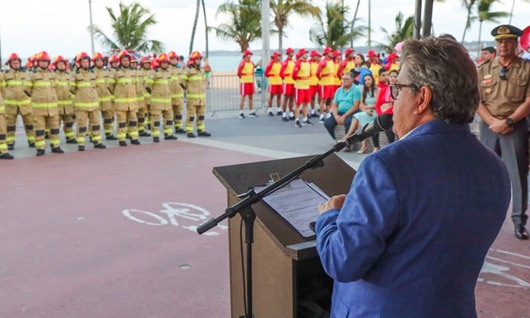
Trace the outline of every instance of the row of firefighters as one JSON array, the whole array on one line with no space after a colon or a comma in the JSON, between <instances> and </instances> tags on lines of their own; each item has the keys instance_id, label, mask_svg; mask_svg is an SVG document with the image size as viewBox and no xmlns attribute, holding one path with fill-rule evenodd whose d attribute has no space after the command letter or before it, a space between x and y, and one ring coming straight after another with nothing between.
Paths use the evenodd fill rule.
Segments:
<instances>
[{"instance_id":1,"label":"row of firefighters","mask_svg":"<svg viewBox=\"0 0 530 318\"><path fill-rule=\"evenodd\" d=\"M205 95L206 78L202 63L202 55L196 51L191 54L187 67L183 68L177 67L178 57L174 52L160 54L156 59L157 68L151 69L151 60L142 57L139 64L135 57L126 51L121 51L118 55L117 61L110 61L110 69L104 66L104 56L97 52L92 58L84 52L75 57L77 68L71 71L67 70L67 61L59 55L52 62L47 52L43 51L36 55L36 66L25 71L21 67L21 60L17 54L11 54L8 61L9 69L0 74L1 95L0 100L0 159L13 159L8 150L14 150L17 115L22 117L29 146L36 148L38 157L45 154L45 139L48 135L52 153L64 153L60 146L60 128L62 124L67 143L77 143L79 151L84 151L87 135L95 148L102 149L106 148L102 141L100 118L103 117L103 129L106 140L117 140L120 146L127 146L126 138L130 138L130 144L139 145L138 136L150 136L146 129L150 128L154 142L159 142L161 135L161 125L165 140L177 140L173 133L186 133L189 138L195 137L194 128L196 123L197 135L207 137L211 136L205 129L206 93ZM183 127L184 92L186 95L187 120ZM51 62L54 70L48 70ZM74 121L77 127L74 134Z\"/></svg>"}]
</instances>

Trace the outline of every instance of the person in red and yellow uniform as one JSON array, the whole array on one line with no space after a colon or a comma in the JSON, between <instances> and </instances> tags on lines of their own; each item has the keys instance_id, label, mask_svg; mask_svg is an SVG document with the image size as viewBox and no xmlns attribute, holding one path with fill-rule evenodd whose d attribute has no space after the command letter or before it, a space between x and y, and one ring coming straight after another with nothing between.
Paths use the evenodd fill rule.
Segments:
<instances>
[{"instance_id":1,"label":"person in red and yellow uniform","mask_svg":"<svg viewBox=\"0 0 530 318\"><path fill-rule=\"evenodd\" d=\"M387 57L387 63L385 66L385 67L389 72L393 70L399 71L399 65L396 60L398 59L398 55L394 52Z\"/></svg>"},{"instance_id":2,"label":"person in red and yellow uniform","mask_svg":"<svg viewBox=\"0 0 530 318\"><path fill-rule=\"evenodd\" d=\"M317 95L319 95L320 88L319 85L319 80L316 74L317 72L320 61L322 55L314 49L310 54L311 59L310 60L310 68L311 72L310 79L310 89L311 103L310 101L311 110L310 117L318 117L318 114L316 113L315 104L320 102L320 100L317 100Z\"/></svg>"},{"instance_id":3,"label":"person in red and yellow uniform","mask_svg":"<svg viewBox=\"0 0 530 318\"><path fill-rule=\"evenodd\" d=\"M310 82L311 70L309 62L307 60L309 52L304 49L300 49L299 53L298 53L300 57L297 61L293 70L293 77L295 80L295 102L296 106L295 111L295 127L299 128L303 125L309 125L313 124L308 120L307 106L311 99L310 90ZM303 114L303 119L301 124L299 119L301 109Z\"/></svg>"},{"instance_id":4,"label":"person in red and yellow uniform","mask_svg":"<svg viewBox=\"0 0 530 318\"><path fill-rule=\"evenodd\" d=\"M355 50L351 48L347 48L345 54L345 59L341 61L339 65L336 74L337 79L341 79L343 74L351 71L355 66L354 60L354 56Z\"/></svg>"},{"instance_id":5,"label":"person in red and yellow uniform","mask_svg":"<svg viewBox=\"0 0 530 318\"><path fill-rule=\"evenodd\" d=\"M320 123L324 123L324 118L325 112L329 114L331 101L333 98L334 78L335 74L335 65L332 58L333 52L332 48L326 47L323 53L324 58L320 62L316 74L319 79L320 91L321 102L320 103Z\"/></svg>"},{"instance_id":6,"label":"person in red and yellow uniform","mask_svg":"<svg viewBox=\"0 0 530 318\"><path fill-rule=\"evenodd\" d=\"M71 87L73 84L71 81L71 74L66 69L66 60L61 56L57 56L52 63L54 69L55 79L55 88L57 95L57 99L60 121L63 121L63 129L67 143L72 144L76 143L75 135L73 130L74 120L74 110L72 98Z\"/></svg>"},{"instance_id":7,"label":"person in red and yellow uniform","mask_svg":"<svg viewBox=\"0 0 530 318\"><path fill-rule=\"evenodd\" d=\"M381 68L381 64L380 66L378 55L373 50L369 50L367 56L370 63L370 67L369 68L373 75L375 80L375 84L378 85L379 81L379 71Z\"/></svg>"},{"instance_id":8,"label":"person in red and yellow uniform","mask_svg":"<svg viewBox=\"0 0 530 318\"><path fill-rule=\"evenodd\" d=\"M8 147L6 141L6 129L5 112L5 108L1 92L4 89L5 85L4 77L2 73L0 73L0 89L1 87L0 94L0 159L4 159L9 160L14 158L8 151Z\"/></svg>"},{"instance_id":9,"label":"person in red and yellow uniform","mask_svg":"<svg viewBox=\"0 0 530 318\"><path fill-rule=\"evenodd\" d=\"M25 73L21 68L21 59L16 53L12 53L7 62L11 69L5 71L4 76L5 85L4 92L5 113L7 129L6 140L9 150L14 150L16 126L17 115L21 115L23 121L29 147L35 147L35 142L34 121L32 111L31 100L24 92L23 81L25 77Z\"/></svg>"},{"instance_id":10,"label":"person in red and yellow uniform","mask_svg":"<svg viewBox=\"0 0 530 318\"><path fill-rule=\"evenodd\" d=\"M282 121L294 120L294 115L293 111L295 90L294 89L294 80L292 77L292 73L295 64L292 58L295 51L291 48L287 48L286 53L287 57L283 63L280 71L280 75L284 81L283 92L284 98L282 106L283 115L282 116ZM287 104L289 108L289 114L287 114Z\"/></svg>"},{"instance_id":11,"label":"person in red and yellow uniform","mask_svg":"<svg viewBox=\"0 0 530 318\"><path fill-rule=\"evenodd\" d=\"M28 73L24 82L25 87L24 92L31 97L31 102L33 110L35 133L36 136L35 145L37 149L37 156L41 156L45 154L45 128L50 127L50 144L52 153L65 153L60 147L59 131L59 114L57 104L57 95L55 89L54 74L47 69L51 61L47 52L43 51L36 55L37 66L34 70Z\"/></svg>"},{"instance_id":12,"label":"person in red and yellow uniform","mask_svg":"<svg viewBox=\"0 0 530 318\"><path fill-rule=\"evenodd\" d=\"M100 103L97 88L97 76L94 70L90 68L91 58L87 53L83 52L78 55L79 68L72 74L71 82L73 83L71 91L75 96L73 101L77 127L76 139L79 151L84 151L85 147L87 128L87 121L91 134L91 139L96 149L105 149L106 147L102 142L102 138L100 132Z\"/></svg>"},{"instance_id":13,"label":"person in red and yellow uniform","mask_svg":"<svg viewBox=\"0 0 530 318\"><path fill-rule=\"evenodd\" d=\"M335 70L337 70L342 60L342 55L340 51L336 50L335 50L333 54L333 58L335 67ZM334 75L334 82L333 95L334 95L337 89L341 87L342 83L341 79L342 77L342 73L340 77L339 78L338 73L337 71Z\"/></svg>"},{"instance_id":14,"label":"person in red and yellow uniform","mask_svg":"<svg viewBox=\"0 0 530 318\"><path fill-rule=\"evenodd\" d=\"M278 115L282 114L280 110L281 104L281 98L283 91L282 79L280 75L281 65L281 54L278 52L274 52L269 63L266 68L264 74L269 80L269 84L268 88L269 92L268 107L268 112L269 116L274 116L272 109L272 103L275 96L276 98L277 106L276 110Z\"/></svg>"},{"instance_id":15,"label":"person in red and yellow uniform","mask_svg":"<svg viewBox=\"0 0 530 318\"><path fill-rule=\"evenodd\" d=\"M253 110L254 79L254 70L255 66L251 59L253 53L248 49L243 52L243 59L239 65L238 69L237 74L240 79L240 92L241 96L240 103L240 111L239 118L244 119L245 117L243 113L244 103L246 97L248 97L249 113L249 117L258 117Z\"/></svg>"}]
</instances>

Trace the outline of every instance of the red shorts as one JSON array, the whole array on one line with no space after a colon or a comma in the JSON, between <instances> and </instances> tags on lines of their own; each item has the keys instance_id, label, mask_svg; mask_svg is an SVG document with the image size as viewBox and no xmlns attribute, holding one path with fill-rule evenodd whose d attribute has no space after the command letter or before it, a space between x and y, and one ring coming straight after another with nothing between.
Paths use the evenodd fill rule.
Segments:
<instances>
[{"instance_id":1,"label":"red shorts","mask_svg":"<svg viewBox=\"0 0 530 318\"><path fill-rule=\"evenodd\" d=\"M311 97L316 96L319 92L319 85L311 85L310 88L310 95Z\"/></svg>"},{"instance_id":2,"label":"red shorts","mask_svg":"<svg viewBox=\"0 0 530 318\"><path fill-rule=\"evenodd\" d=\"M331 100L334 96L334 90L333 92L334 86L332 85L321 85L320 88L320 95L322 99L326 99L331 98Z\"/></svg>"},{"instance_id":3,"label":"red shorts","mask_svg":"<svg viewBox=\"0 0 530 318\"><path fill-rule=\"evenodd\" d=\"M309 103L311 99L310 90L311 89L298 89L297 87L295 94L295 101L296 105L300 105L304 103Z\"/></svg>"},{"instance_id":4,"label":"red shorts","mask_svg":"<svg viewBox=\"0 0 530 318\"><path fill-rule=\"evenodd\" d=\"M254 83L241 83L240 86L240 93L242 96L253 95L254 93Z\"/></svg>"},{"instance_id":5,"label":"red shorts","mask_svg":"<svg viewBox=\"0 0 530 318\"><path fill-rule=\"evenodd\" d=\"M283 92L284 96L293 96L295 95L295 91L294 84L283 84Z\"/></svg>"},{"instance_id":6,"label":"red shorts","mask_svg":"<svg viewBox=\"0 0 530 318\"><path fill-rule=\"evenodd\" d=\"M271 95L282 94L283 92L283 85L281 84L277 84L273 85L269 85L269 92Z\"/></svg>"}]
</instances>

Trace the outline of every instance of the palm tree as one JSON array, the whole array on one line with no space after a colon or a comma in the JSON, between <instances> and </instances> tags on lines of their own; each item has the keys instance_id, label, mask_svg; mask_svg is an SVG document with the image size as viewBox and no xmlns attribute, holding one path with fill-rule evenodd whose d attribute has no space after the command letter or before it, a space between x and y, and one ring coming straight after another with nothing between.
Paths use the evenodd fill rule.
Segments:
<instances>
[{"instance_id":1,"label":"palm tree","mask_svg":"<svg viewBox=\"0 0 530 318\"><path fill-rule=\"evenodd\" d=\"M239 0L235 2L231 0L219 6L216 15L223 14L227 14L230 18L230 22L221 24L217 27L212 27L208 28L216 32L217 37L228 40L232 40L239 44L241 51L242 52L249 48L250 43L256 39L261 37L261 12L258 0Z\"/></svg>"},{"instance_id":2,"label":"palm tree","mask_svg":"<svg viewBox=\"0 0 530 318\"><path fill-rule=\"evenodd\" d=\"M147 39L148 29L157 23L155 16L147 9L141 6L139 2L134 2L129 5L125 5L120 2L119 7L119 15L115 15L113 8L106 7L111 20L113 31L113 38L106 35L99 27L95 26L95 34L101 41L102 45L111 50L119 50L124 49L129 50L133 50L141 52L158 52L163 51L163 45L160 41Z\"/></svg>"},{"instance_id":3,"label":"palm tree","mask_svg":"<svg viewBox=\"0 0 530 318\"><path fill-rule=\"evenodd\" d=\"M399 12L395 18L395 25L396 29L391 35L385 28L381 27L381 29L386 35L386 39L387 43L379 43L379 46L383 47L385 50L390 51L394 50L394 47L400 42L413 36L414 22L414 16L409 16L404 21L404 16L402 12Z\"/></svg>"},{"instance_id":4,"label":"palm tree","mask_svg":"<svg viewBox=\"0 0 530 318\"><path fill-rule=\"evenodd\" d=\"M462 38L462 42L464 42L466 33L468 29L470 29L472 21L474 20L474 17L470 16L472 15L473 8L476 2L476 0L462 0L462 4L466 9L467 11L467 15L466 22Z\"/></svg>"},{"instance_id":5,"label":"palm tree","mask_svg":"<svg viewBox=\"0 0 530 318\"><path fill-rule=\"evenodd\" d=\"M509 16L510 17L509 20L508 24L512 24L511 23L512 18L515 5L515 0L512 0L512 4L511 9ZM530 0L521 0L525 2L530 2Z\"/></svg>"},{"instance_id":6,"label":"palm tree","mask_svg":"<svg viewBox=\"0 0 530 318\"><path fill-rule=\"evenodd\" d=\"M196 30L198 22L199 12L200 12L201 0L197 0L196 9L193 27L192 28L191 40L190 41L189 55L191 55L192 51L193 51L193 47L195 35Z\"/></svg>"},{"instance_id":7,"label":"palm tree","mask_svg":"<svg viewBox=\"0 0 530 318\"><path fill-rule=\"evenodd\" d=\"M507 17L509 14L503 11L491 12L491 5L496 2L501 2L498 0L479 0L477 8L478 13L479 27L479 36L478 40L477 57L480 53L481 45L481 41L482 23L485 21L495 22L498 23L499 18Z\"/></svg>"},{"instance_id":8,"label":"palm tree","mask_svg":"<svg viewBox=\"0 0 530 318\"><path fill-rule=\"evenodd\" d=\"M316 25L309 30L310 39L319 46L327 46L336 49L344 47L350 40L359 38L364 35L364 31L368 28L364 26L359 26L353 29L353 32L350 32L350 26L345 17L349 10L348 6L344 6L336 0L332 2L328 1L326 4L326 10L323 14L323 16L318 16Z\"/></svg>"},{"instance_id":9,"label":"palm tree","mask_svg":"<svg viewBox=\"0 0 530 318\"><path fill-rule=\"evenodd\" d=\"M310 16L318 18L320 15L320 9L312 4L312 0L270 0L271 5L270 8L273 13L274 17L274 23L277 29L279 36L279 51L282 52L283 44L284 30L289 24L289 17L293 14L297 14L303 17L307 17Z\"/></svg>"}]
</instances>

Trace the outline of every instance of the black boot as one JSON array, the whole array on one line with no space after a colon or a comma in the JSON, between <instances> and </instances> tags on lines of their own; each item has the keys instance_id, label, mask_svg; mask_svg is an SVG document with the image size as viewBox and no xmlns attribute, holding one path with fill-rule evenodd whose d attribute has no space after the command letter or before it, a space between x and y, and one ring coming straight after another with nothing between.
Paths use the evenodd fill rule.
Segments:
<instances>
[{"instance_id":1,"label":"black boot","mask_svg":"<svg viewBox=\"0 0 530 318\"><path fill-rule=\"evenodd\" d=\"M177 140L178 138L176 136L172 135L165 135L165 138L163 139L168 140Z\"/></svg>"},{"instance_id":2,"label":"black boot","mask_svg":"<svg viewBox=\"0 0 530 318\"><path fill-rule=\"evenodd\" d=\"M57 148L52 148L51 152L54 153L61 153L61 154L65 152L59 147L55 147Z\"/></svg>"},{"instance_id":3,"label":"black boot","mask_svg":"<svg viewBox=\"0 0 530 318\"><path fill-rule=\"evenodd\" d=\"M75 144L77 143L75 138L70 138L72 139L69 139L65 142L68 144Z\"/></svg>"},{"instance_id":4,"label":"black boot","mask_svg":"<svg viewBox=\"0 0 530 318\"><path fill-rule=\"evenodd\" d=\"M79 147L78 145L78 151L85 151L85 146L80 145Z\"/></svg>"},{"instance_id":5,"label":"black boot","mask_svg":"<svg viewBox=\"0 0 530 318\"><path fill-rule=\"evenodd\" d=\"M28 140L28 146L31 148L35 148L35 142L29 142Z\"/></svg>"},{"instance_id":6,"label":"black boot","mask_svg":"<svg viewBox=\"0 0 530 318\"><path fill-rule=\"evenodd\" d=\"M13 151L14 149L14 144L8 144L8 150Z\"/></svg>"},{"instance_id":7,"label":"black boot","mask_svg":"<svg viewBox=\"0 0 530 318\"><path fill-rule=\"evenodd\" d=\"M140 145L140 141L137 139L134 140L133 141L132 139L131 144L136 145Z\"/></svg>"},{"instance_id":8,"label":"black boot","mask_svg":"<svg viewBox=\"0 0 530 318\"><path fill-rule=\"evenodd\" d=\"M211 134L205 131L200 131L199 129L198 134L198 136L203 137L210 137L211 135Z\"/></svg>"},{"instance_id":9,"label":"black boot","mask_svg":"<svg viewBox=\"0 0 530 318\"><path fill-rule=\"evenodd\" d=\"M153 137L153 142L158 143L160 141L159 137Z\"/></svg>"},{"instance_id":10,"label":"black boot","mask_svg":"<svg viewBox=\"0 0 530 318\"><path fill-rule=\"evenodd\" d=\"M195 134L191 133L187 133L187 137L190 138L194 138L197 136Z\"/></svg>"},{"instance_id":11,"label":"black boot","mask_svg":"<svg viewBox=\"0 0 530 318\"><path fill-rule=\"evenodd\" d=\"M0 155L0 159L5 159L9 160L14 159L14 157L8 153L5 153Z\"/></svg>"},{"instance_id":12,"label":"black boot","mask_svg":"<svg viewBox=\"0 0 530 318\"><path fill-rule=\"evenodd\" d=\"M152 135L145 131L140 133L139 132L139 136L144 137L149 137Z\"/></svg>"},{"instance_id":13,"label":"black boot","mask_svg":"<svg viewBox=\"0 0 530 318\"><path fill-rule=\"evenodd\" d=\"M94 148L99 149L104 149L107 147L102 143L97 143L99 144L95 144L94 147Z\"/></svg>"},{"instance_id":14,"label":"black boot","mask_svg":"<svg viewBox=\"0 0 530 318\"><path fill-rule=\"evenodd\" d=\"M117 138L111 134L107 134L106 136L106 140L117 140Z\"/></svg>"},{"instance_id":15,"label":"black boot","mask_svg":"<svg viewBox=\"0 0 530 318\"><path fill-rule=\"evenodd\" d=\"M43 149L37 149L36 157L37 156L43 156L45 154L45 150Z\"/></svg>"},{"instance_id":16,"label":"black boot","mask_svg":"<svg viewBox=\"0 0 530 318\"><path fill-rule=\"evenodd\" d=\"M121 147L127 146L127 145L126 141L119 141L119 146L123 146Z\"/></svg>"},{"instance_id":17,"label":"black boot","mask_svg":"<svg viewBox=\"0 0 530 318\"><path fill-rule=\"evenodd\" d=\"M185 133L185 130L181 128L179 128L177 129L176 127L175 132L176 133L181 134Z\"/></svg>"}]
</instances>

